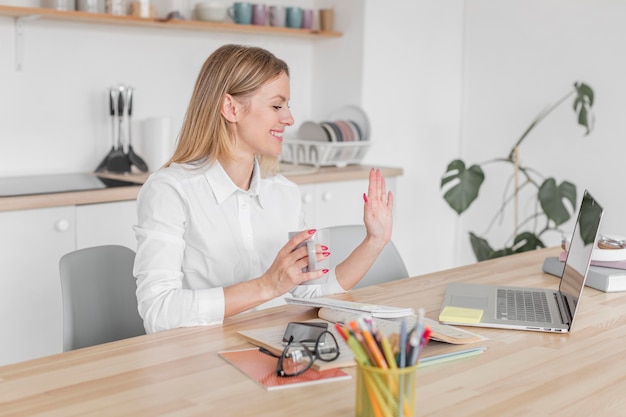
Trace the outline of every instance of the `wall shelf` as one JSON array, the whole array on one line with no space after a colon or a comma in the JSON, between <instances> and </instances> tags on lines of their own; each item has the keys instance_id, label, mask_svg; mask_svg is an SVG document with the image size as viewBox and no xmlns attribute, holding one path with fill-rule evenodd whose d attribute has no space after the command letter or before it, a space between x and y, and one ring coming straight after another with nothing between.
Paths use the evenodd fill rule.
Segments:
<instances>
[{"instance_id":1,"label":"wall shelf","mask_svg":"<svg viewBox=\"0 0 626 417\"><path fill-rule=\"evenodd\" d=\"M312 39L332 38L341 37L343 33L332 31L314 31L306 29L295 29L291 28L251 25L245 25L230 23L209 22L194 20L183 20L173 19L165 22L155 19L130 16L118 16L107 14L90 13L78 11L58 11L53 9L7 6L0 6L0 16L14 17L15 20L28 17L44 19L99 24L132 26L165 29L206 31L264 35L272 35L290 37L300 37Z\"/></svg>"}]
</instances>

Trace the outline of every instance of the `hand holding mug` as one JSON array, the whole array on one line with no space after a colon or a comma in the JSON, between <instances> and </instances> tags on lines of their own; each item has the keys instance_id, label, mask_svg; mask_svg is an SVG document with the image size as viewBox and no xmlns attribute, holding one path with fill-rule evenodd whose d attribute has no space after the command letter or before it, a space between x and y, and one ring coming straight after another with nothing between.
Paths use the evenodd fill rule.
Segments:
<instances>
[{"instance_id":1,"label":"hand holding mug","mask_svg":"<svg viewBox=\"0 0 626 417\"><path fill-rule=\"evenodd\" d=\"M299 244L294 251L304 247L306 248L307 266L302 269L303 273L330 269L330 263L328 250L330 243L330 229L312 229L308 231L309 235L309 238ZM317 284L323 282L327 277L321 277L323 278L303 282L302 285L311 284ZM293 238L302 232L299 231L289 232L289 239Z\"/></svg>"}]
</instances>

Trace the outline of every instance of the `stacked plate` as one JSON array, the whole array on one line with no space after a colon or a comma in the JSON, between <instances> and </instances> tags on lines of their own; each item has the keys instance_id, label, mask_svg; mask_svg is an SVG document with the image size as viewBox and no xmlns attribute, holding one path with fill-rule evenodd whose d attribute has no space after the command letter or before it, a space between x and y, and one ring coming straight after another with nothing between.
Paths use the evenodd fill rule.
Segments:
<instances>
[{"instance_id":1,"label":"stacked plate","mask_svg":"<svg viewBox=\"0 0 626 417\"><path fill-rule=\"evenodd\" d=\"M347 142L364 141L369 139L369 123L366 114L359 108L355 106L346 106L336 111L331 114L331 121L324 121L320 122L306 121L300 126L297 137L301 140L307 140L321 142Z\"/></svg>"},{"instance_id":2,"label":"stacked plate","mask_svg":"<svg viewBox=\"0 0 626 417\"><path fill-rule=\"evenodd\" d=\"M303 123L298 130L297 138L285 140L281 157L281 161L285 163L311 165L318 167L325 166L332 166L343 167L349 164L358 164L362 159L370 146L369 137L370 130L368 118L361 109L355 106L346 106L335 111L328 117L328 121L317 122L309 121Z\"/></svg>"}]
</instances>

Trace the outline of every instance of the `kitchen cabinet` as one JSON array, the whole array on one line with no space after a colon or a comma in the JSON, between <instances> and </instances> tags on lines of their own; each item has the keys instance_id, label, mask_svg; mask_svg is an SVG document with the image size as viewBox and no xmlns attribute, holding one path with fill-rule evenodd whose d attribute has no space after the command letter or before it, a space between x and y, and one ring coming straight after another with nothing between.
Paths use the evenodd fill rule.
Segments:
<instances>
[{"instance_id":1,"label":"kitchen cabinet","mask_svg":"<svg viewBox=\"0 0 626 417\"><path fill-rule=\"evenodd\" d=\"M339 225L363 224L363 193L367 192L368 180L352 180L350 181L324 182L323 183L300 185L302 202L307 227L321 228ZM388 190L395 192L395 178L386 178Z\"/></svg>"},{"instance_id":2,"label":"kitchen cabinet","mask_svg":"<svg viewBox=\"0 0 626 417\"><path fill-rule=\"evenodd\" d=\"M79 249L107 244L117 244L136 250L136 239L132 226L137 224L136 203L135 199L130 201L113 202L109 203L80 205L76 206L76 248Z\"/></svg>"},{"instance_id":3,"label":"kitchen cabinet","mask_svg":"<svg viewBox=\"0 0 626 417\"><path fill-rule=\"evenodd\" d=\"M0 254L2 273L0 280L0 332L2 340L0 344L0 365L56 353L62 351L62 310L58 263L61 256L75 249L75 206L70 206L4 212L0 213L0 229L2 233L0 240Z\"/></svg>"},{"instance_id":4,"label":"kitchen cabinet","mask_svg":"<svg viewBox=\"0 0 626 417\"><path fill-rule=\"evenodd\" d=\"M0 315L3 319L0 325L2 340L0 344L0 365L62 352L62 302L59 272L59 260L63 255L76 249L105 244L120 244L135 249L135 239L132 227L136 222L136 201L125 201L95 204L64 206L0 212L0 254L2 273L0 280Z\"/></svg>"}]
</instances>

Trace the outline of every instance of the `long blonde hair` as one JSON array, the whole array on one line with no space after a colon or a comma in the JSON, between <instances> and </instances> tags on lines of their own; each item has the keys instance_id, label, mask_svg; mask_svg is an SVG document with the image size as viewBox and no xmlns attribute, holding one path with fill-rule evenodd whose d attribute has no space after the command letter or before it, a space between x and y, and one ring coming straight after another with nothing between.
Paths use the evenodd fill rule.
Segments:
<instances>
[{"instance_id":1,"label":"long blonde hair","mask_svg":"<svg viewBox=\"0 0 626 417\"><path fill-rule=\"evenodd\" d=\"M287 64L265 49L255 47L229 44L216 49L206 60L198 76L179 135L177 146L173 155L165 166L175 163L189 163L203 165L215 161L218 157L228 159L234 157L234 136L221 112L221 108L224 98L228 94L236 98L244 98L252 94L263 85L275 79L283 73L289 76L289 70ZM278 171L278 158L268 156L258 155L262 176Z\"/></svg>"}]
</instances>

